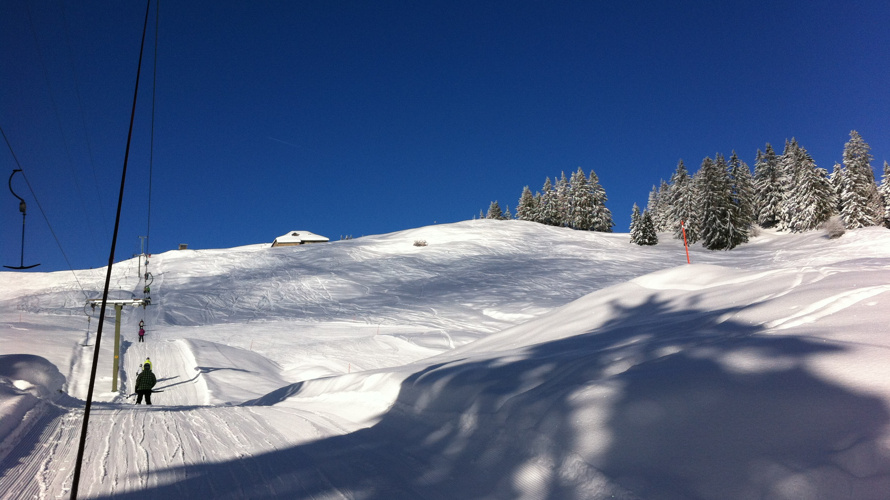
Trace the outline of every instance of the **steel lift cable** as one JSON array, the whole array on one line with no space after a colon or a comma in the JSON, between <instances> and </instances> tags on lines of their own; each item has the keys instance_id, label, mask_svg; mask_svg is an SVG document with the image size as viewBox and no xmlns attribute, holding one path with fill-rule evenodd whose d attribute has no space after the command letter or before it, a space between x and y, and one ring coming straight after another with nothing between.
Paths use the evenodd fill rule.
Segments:
<instances>
[{"instance_id":1,"label":"steel lift cable","mask_svg":"<svg viewBox=\"0 0 890 500\"><path fill-rule=\"evenodd\" d=\"M134 122L145 40L151 4L151 0L147 0L146 10L136 75L136 79L127 141L121 178L120 189L106 276L95 344L90 379L76 461L75 462L70 500L76 500L78 492L93 394L98 364L98 359L110 284L121 214L128 162Z\"/></svg>"},{"instance_id":2,"label":"steel lift cable","mask_svg":"<svg viewBox=\"0 0 890 500\"><path fill-rule=\"evenodd\" d=\"M21 165L1 125L0 128L0 135L2 135L14 160L26 183L32 196L37 204L38 208L46 223L56 243L75 279L85 297L88 297L73 268L63 248L59 239L56 234L31 185L24 170Z\"/></svg>"},{"instance_id":3,"label":"steel lift cable","mask_svg":"<svg viewBox=\"0 0 890 500\"><path fill-rule=\"evenodd\" d=\"M78 180L78 176L73 167L74 163L66 134L61 119L57 102L54 96L53 88L50 82L49 73L45 60L44 54L41 49L34 23L30 5L27 1L25 4L27 9L29 25L37 52L39 61L43 70L43 75L50 101L67 158L67 166L72 179L72 183L77 194L81 209L85 215L84 219L91 238L91 243L98 254L98 247L97 243L98 239L89 218L91 211L87 209L84 201L84 197Z\"/></svg>"},{"instance_id":4,"label":"steel lift cable","mask_svg":"<svg viewBox=\"0 0 890 500\"><path fill-rule=\"evenodd\" d=\"M148 191L147 216L146 243L144 253L150 254L149 248L150 240L151 214L152 182L154 141L156 98L156 83L158 54L159 22L159 0L156 5L155 41L154 48L152 91L151 123L150 128L149 170Z\"/></svg>"},{"instance_id":5,"label":"steel lift cable","mask_svg":"<svg viewBox=\"0 0 890 500\"><path fill-rule=\"evenodd\" d=\"M67 56L71 71L73 83L83 130L93 181L93 186L97 200L102 200L102 194L99 187L98 176L96 170L93 150L89 132L86 122L86 114L84 111L83 100L79 88L79 80L71 48L72 46L68 22L64 5L65 1L59 1L59 10L62 17L67 51ZM108 222L104 217L100 219L102 234L108 234ZM100 214L105 214L101 210Z\"/></svg>"}]
</instances>

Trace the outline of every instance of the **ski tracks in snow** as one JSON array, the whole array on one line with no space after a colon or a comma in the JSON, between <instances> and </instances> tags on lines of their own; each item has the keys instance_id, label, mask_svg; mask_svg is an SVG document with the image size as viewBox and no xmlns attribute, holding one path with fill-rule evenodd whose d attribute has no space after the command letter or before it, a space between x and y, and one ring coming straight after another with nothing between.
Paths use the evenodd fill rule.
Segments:
<instances>
[{"instance_id":1,"label":"ski tracks in snow","mask_svg":"<svg viewBox=\"0 0 890 500\"><path fill-rule=\"evenodd\" d=\"M220 406L207 406L209 392L186 340L157 341L126 344L122 358L121 395L131 393L137 371L146 357L151 357L158 380L157 388L165 391L154 395L152 406L133 404L133 399L119 396L112 402L95 402L92 406L79 493L84 498L120 495L159 488L172 488L174 497L198 496L216 498L272 497L293 490L295 483L328 484L330 497L342 496L328 482L323 472L308 465L300 453L284 453L294 464L278 463L270 455L308 441L346 433L336 422L318 414L291 408ZM4 498L58 498L69 496L83 415L82 402L66 399L67 407L49 403L40 418L0 463L0 495ZM296 477L282 479L281 470L300 470ZM209 473L219 468L224 472Z\"/></svg>"},{"instance_id":2,"label":"ski tracks in snow","mask_svg":"<svg viewBox=\"0 0 890 500\"><path fill-rule=\"evenodd\" d=\"M32 498L40 499L61 497L69 494L74 461L82 418L82 411L73 411L48 403L44 413L31 429L0 463L0 495L4 498Z\"/></svg>"},{"instance_id":3,"label":"ski tracks in snow","mask_svg":"<svg viewBox=\"0 0 890 500\"><path fill-rule=\"evenodd\" d=\"M836 313L868 298L890 291L890 284L874 286L845 291L815 302L796 313L789 316L771 321L766 326L770 328L781 329L790 328L817 321L822 318Z\"/></svg>"},{"instance_id":4,"label":"ski tracks in snow","mask_svg":"<svg viewBox=\"0 0 890 500\"><path fill-rule=\"evenodd\" d=\"M244 498L273 497L294 491L294 482L327 483L324 473L306 464L300 453L279 453L307 440L307 436L322 438L343 432L336 424L309 412L271 407L215 407L139 406L117 403L97 403L92 408L79 492L82 498L109 497L159 488L171 488L167 492L177 498L196 496L216 498ZM58 498L69 496L83 412L53 406L2 462L0 481L0 495L4 498ZM297 476L283 479L281 473L288 470L300 470ZM334 497L341 496L331 485L327 493ZM288 437L277 429L289 428ZM282 457L295 463L280 463Z\"/></svg>"},{"instance_id":5,"label":"ski tracks in snow","mask_svg":"<svg viewBox=\"0 0 890 500\"><path fill-rule=\"evenodd\" d=\"M158 407L118 408L110 409L102 418L108 423L108 435L118 439L116 446L101 450L92 445L84 464L101 461L101 466L85 472L94 475L81 484L90 484L90 490L83 492L93 496L109 496L167 486L172 487L174 497L198 496L214 498L239 498L275 496L276 471L282 465L269 462L268 454L290 447L291 442L263 418L263 413L274 410L237 407L208 407L192 408ZM229 469L229 474L207 473L218 467ZM299 417L293 415L294 424L299 425ZM266 491L256 491L257 485Z\"/></svg>"}]
</instances>

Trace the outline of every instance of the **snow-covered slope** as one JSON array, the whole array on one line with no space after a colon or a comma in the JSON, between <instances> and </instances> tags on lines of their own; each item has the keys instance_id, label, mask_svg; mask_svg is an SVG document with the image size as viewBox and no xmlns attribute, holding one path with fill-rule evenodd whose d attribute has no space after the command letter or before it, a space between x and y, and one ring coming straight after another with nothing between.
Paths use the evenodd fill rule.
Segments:
<instances>
[{"instance_id":1,"label":"snow-covered slope","mask_svg":"<svg viewBox=\"0 0 890 500\"><path fill-rule=\"evenodd\" d=\"M110 392L114 322L104 326L80 497L182 497L210 492L218 498L886 498L890 487L890 351L890 231L878 228L851 231L836 241L817 233L792 235L769 232L728 253L692 248L690 266L681 243L667 238L649 249L630 245L626 234L587 233L523 222L479 220L317 245L275 248L260 244L231 249L171 251L150 257L152 306L123 309L121 390ZM11 498L67 495L96 335L96 313L82 305L102 289L104 269L62 273L0 273L0 491ZM151 411L126 399L139 364L150 355L160 382ZM136 259L114 265L113 296L123 298L143 296ZM148 328L145 344L134 341L140 319Z\"/></svg>"}]
</instances>

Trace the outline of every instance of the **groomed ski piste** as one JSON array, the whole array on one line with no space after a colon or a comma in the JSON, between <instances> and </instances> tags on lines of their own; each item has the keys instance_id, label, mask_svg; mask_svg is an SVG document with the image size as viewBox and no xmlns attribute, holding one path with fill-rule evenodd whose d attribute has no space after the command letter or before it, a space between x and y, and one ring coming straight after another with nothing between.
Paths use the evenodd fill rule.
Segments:
<instances>
[{"instance_id":1,"label":"groomed ski piste","mask_svg":"<svg viewBox=\"0 0 890 500\"><path fill-rule=\"evenodd\" d=\"M105 325L78 498L187 498L388 499L405 498L700 499L887 499L890 481L890 231L880 228L855 229L832 241L820 232L789 234L767 230L732 252L712 252L693 245L689 266L682 243L663 234L654 248L631 245L627 234L591 233L518 221L475 220L323 244L275 248L266 243L228 249L171 251L151 256L151 306L123 308L119 391L111 392L114 328L112 307ZM84 301L101 295L106 269L71 272L0 272L0 498L68 498L96 337L97 319L86 319ZM139 262L135 258L114 264L111 298L142 298ZM151 357L158 380L152 406L134 404L132 385L144 358ZM147 325L145 343L136 342L139 320Z\"/></svg>"}]
</instances>

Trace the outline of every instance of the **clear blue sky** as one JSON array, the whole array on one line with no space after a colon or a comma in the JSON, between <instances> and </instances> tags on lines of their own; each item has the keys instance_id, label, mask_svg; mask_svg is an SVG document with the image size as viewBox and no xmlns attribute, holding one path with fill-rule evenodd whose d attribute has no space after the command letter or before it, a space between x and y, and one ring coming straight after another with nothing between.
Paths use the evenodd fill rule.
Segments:
<instances>
[{"instance_id":1,"label":"clear blue sky","mask_svg":"<svg viewBox=\"0 0 890 500\"><path fill-rule=\"evenodd\" d=\"M271 1L263 2L192 0L160 3L149 231L149 163L155 11L152 5L116 261L140 252L139 236L149 234L149 251L157 253L187 242L190 248L222 248L270 241L290 230L308 230L336 239L470 219L494 199L513 210L525 184L538 191L546 178L594 169L607 192L617 231L627 232L632 204L645 204L652 185L670 177L681 157L694 172L705 156L736 151L752 168L756 151L769 141L780 153L786 139L797 138L821 167L831 170L853 128L871 145L876 173L890 156L890 4L885 1L716 2L474 1ZM107 263L127 136L146 3L48 0L0 2L0 122L73 268L99 267ZM63 270L68 267L22 176L16 175L13 188L29 202L24 264L43 263L33 271ZM0 265L19 265L21 220L17 201L4 186L0 192ZM4 184L16 163L1 142L0 175Z\"/></svg>"}]
</instances>

